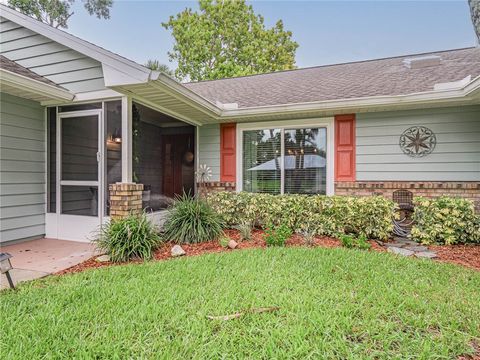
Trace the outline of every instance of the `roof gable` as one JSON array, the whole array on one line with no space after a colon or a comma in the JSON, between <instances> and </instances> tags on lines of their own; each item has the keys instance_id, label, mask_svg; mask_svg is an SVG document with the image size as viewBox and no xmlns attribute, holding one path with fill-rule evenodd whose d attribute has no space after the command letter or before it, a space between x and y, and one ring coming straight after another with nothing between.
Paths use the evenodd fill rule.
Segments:
<instances>
[{"instance_id":1,"label":"roof gable","mask_svg":"<svg viewBox=\"0 0 480 360\"><path fill-rule=\"evenodd\" d=\"M123 76L130 78L130 82L141 82L148 81L150 70L136 63L61 30L57 29L18 12L1 4L2 16L0 20L1 50L2 55L76 93L106 90L102 65L106 65Z\"/></svg>"}]
</instances>

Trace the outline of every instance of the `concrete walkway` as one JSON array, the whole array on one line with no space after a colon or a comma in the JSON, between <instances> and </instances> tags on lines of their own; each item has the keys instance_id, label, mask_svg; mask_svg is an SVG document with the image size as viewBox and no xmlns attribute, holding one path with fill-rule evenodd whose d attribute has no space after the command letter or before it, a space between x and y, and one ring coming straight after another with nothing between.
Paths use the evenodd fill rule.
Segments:
<instances>
[{"instance_id":1,"label":"concrete walkway","mask_svg":"<svg viewBox=\"0 0 480 360\"><path fill-rule=\"evenodd\" d=\"M14 269L9 271L15 284L24 281L40 278L65 269L75 265L91 257L95 254L95 249L93 244L84 242L78 242L44 238L1 247L1 252L6 252L12 255L11 261ZM1 274L0 289L8 288L8 283L4 274Z\"/></svg>"}]
</instances>

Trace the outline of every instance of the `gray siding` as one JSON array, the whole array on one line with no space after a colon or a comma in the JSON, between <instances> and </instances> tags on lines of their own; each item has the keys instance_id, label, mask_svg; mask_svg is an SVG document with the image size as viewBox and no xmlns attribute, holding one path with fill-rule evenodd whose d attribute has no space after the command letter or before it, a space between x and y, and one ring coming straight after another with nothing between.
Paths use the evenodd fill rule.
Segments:
<instances>
[{"instance_id":1,"label":"gray siding","mask_svg":"<svg viewBox=\"0 0 480 360\"><path fill-rule=\"evenodd\" d=\"M105 89L102 70L101 63L83 55L19 25L0 17L0 49L1 54L36 73L45 77L75 93L80 93Z\"/></svg>"},{"instance_id":2,"label":"gray siding","mask_svg":"<svg viewBox=\"0 0 480 360\"><path fill-rule=\"evenodd\" d=\"M357 136L356 158L357 170L357 180L370 181L382 180L417 181L480 181L480 106L470 106L459 108L452 108L359 114L357 116L356 128ZM437 142L434 152L422 158L412 158L404 154L399 146L399 136L408 128L415 125L426 126L436 134Z\"/></svg>"},{"instance_id":3,"label":"gray siding","mask_svg":"<svg viewBox=\"0 0 480 360\"><path fill-rule=\"evenodd\" d=\"M32 237L41 237L45 232L45 131L44 108L35 102L6 94L0 92L0 217L1 221L0 230L0 242Z\"/></svg>"},{"instance_id":4,"label":"gray siding","mask_svg":"<svg viewBox=\"0 0 480 360\"><path fill-rule=\"evenodd\" d=\"M198 127L199 137L199 141L198 150L199 148L198 164L201 165L205 164L211 168L212 172L212 177L210 181L220 181L220 124L212 124Z\"/></svg>"}]
</instances>

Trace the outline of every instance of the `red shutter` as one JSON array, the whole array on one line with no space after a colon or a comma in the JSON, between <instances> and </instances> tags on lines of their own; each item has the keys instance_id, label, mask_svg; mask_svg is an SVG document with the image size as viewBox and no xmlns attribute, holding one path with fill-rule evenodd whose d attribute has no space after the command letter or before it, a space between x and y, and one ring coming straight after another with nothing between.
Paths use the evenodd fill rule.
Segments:
<instances>
[{"instance_id":1,"label":"red shutter","mask_svg":"<svg viewBox=\"0 0 480 360\"><path fill-rule=\"evenodd\" d=\"M229 123L227 124L221 124L220 127L220 181L225 182L236 182L236 123Z\"/></svg>"},{"instance_id":2,"label":"red shutter","mask_svg":"<svg viewBox=\"0 0 480 360\"><path fill-rule=\"evenodd\" d=\"M339 115L335 116L335 181L355 181L356 177L356 172L355 131L355 114L349 114L347 115Z\"/></svg>"}]
</instances>

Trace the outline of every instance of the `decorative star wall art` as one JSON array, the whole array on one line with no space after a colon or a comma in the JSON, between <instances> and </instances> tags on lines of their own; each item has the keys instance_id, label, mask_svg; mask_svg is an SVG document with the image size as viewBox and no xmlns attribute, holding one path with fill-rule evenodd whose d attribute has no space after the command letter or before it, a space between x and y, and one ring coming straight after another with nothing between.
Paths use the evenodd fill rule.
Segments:
<instances>
[{"instance_id":1,"label":"decorative star wall art","mask_svg":"<svg viewBox=\"0 0 480 360\"><path fill-rule=\"evenodd\" d=\"M400 137L399 145L403 152L407 155L411 157L418 158L423 157L433 152L436 145L436 137L434 133L429 129L423 126L414 126L405 130Z\"/></svg>"}]
</instances>

